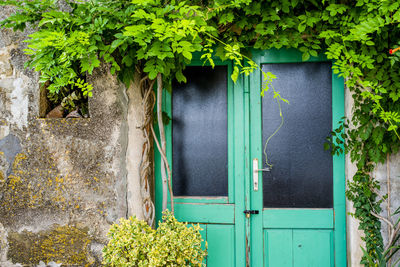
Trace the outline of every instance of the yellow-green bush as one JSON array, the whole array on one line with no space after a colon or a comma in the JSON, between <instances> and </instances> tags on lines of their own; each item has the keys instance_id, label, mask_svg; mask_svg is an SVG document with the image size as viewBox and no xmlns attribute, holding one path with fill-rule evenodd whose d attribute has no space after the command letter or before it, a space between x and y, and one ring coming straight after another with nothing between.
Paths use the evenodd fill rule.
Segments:
<instances>
[{"instance_id":1,"label":"yellow-green bush","mask_svg":"<svg viewBox=\"0 0 400 267\"><path fill-rule=\"evenodd\" d=\"M138 220L135 216L128 219L120 219L120 223L112 225L108 234L110 238L109 244L103 248L103 264L110 266L193 266L203 266L203 261L207 253L201 247L201 243L202 239L199 231L201 230L199 224L189 228L186 223L178 222L170 212L163 213L163 221L156 230L151 229L144 221Z\"/></svg>"}]
</instances>

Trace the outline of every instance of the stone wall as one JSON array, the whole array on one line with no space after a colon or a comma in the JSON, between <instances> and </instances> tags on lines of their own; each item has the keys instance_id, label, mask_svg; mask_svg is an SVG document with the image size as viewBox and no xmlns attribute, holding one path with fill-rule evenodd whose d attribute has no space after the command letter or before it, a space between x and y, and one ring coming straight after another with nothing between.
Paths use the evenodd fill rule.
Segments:
<instances>
[{"instance_id":1,"label":"stone wall","mask_svg":"<svg viewBox=\"0 0 400 267\"><path fill-rule=\"evenodd\" d=\"M60 119L39 119L39 94L38 73L24 69L23 65L27 58L23 55L24 43L20 41L30 32L15 33L10 30L0 29L0 266L38 265L39 263L58 262L68 265L100 265L102 247L107 241L106 234L110 225L119 218L135 214L142 218L138 172L135 172L140 161L140 153L143 140L135 124L140 122L140 101L129 101L125 87L119 84L106 65L87 79L94 85L93 96L89 101L90 118ZM0 14L0 20L9 15L12 10L2 7ZM132 96L139 97L137 88L133 86L129 91ZM127 164L131 172L127 175ZM128 124L128 116L132 122ZM127 159L127 151L131 151Z\"/></svg>"}]
</instances>

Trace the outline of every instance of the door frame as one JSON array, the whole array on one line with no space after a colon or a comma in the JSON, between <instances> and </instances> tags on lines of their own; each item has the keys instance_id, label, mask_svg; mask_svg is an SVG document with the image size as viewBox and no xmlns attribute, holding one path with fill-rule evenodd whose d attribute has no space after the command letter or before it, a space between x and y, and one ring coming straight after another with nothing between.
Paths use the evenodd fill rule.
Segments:
<instances>
[{"instance_id":1,"label":"door frame","mask_svg":"<svg viewBox=\"0 0 400 267\"><path fill-rule=\"evenodd\" d=\"M243 108L245 103L243 95L244 87L244 80L241 74L235 84L230 77L233 70L233 65L231 61L223 61L213 58L214 62L216 66L227 66L227 86L228 138L228 197L174 197L175 216L178 220L191 223L218 224L230 224L234 225L234 257L233 262L234 266L245 266L245 236L244 232L246 228L243 211L250 206L245 206L245 193L243 189L245 185L244 177L245 171L244 120L245 113ZM156 218L157 223L161 220L162 214L162 181L160 171L155 171L155 196ZM169 124L165 125L165 129L167 148L167 158L172 170L172 120ZM163 111L172 119L172 94L167 90L163 90ZM204 60L200 60L201 54L195 53L191 62L188 66L210 66L209 63L204 64ZM160 154L155 149L155 170L160 170L161 162ZM170 206L169 193L168 195L168 208ZM158 127L154 130L158 133ZM246 229L250 229L248 224Z\"/></svg>"},{"instance_id":2,"label":"door frame","mask_svg":"<svg viewBox=\"0 0 400 267\"><path fill-rule=\"evenodd\" d=\"M330 215L333 221L319 222L314 222L310 220L304 222L305 228L307 224L312 223L320 224L322 228L328 228L330 224L333 226L334 266L346 266L346 210L345 187L345 155L333 155L333 213ZM246 113L249 123L245 124L249 127L250 139L249 141L250 151L246 150L246 161L248 162L246 171L247 175L246 179L252 180L252 158L259 158L259 164L258 168L263 168L262 163L262 150L259 143L262 138L262 125L261 102L260 92L262 79L260 70L256 70L249 76L250 99L251 113ZM251 209L262 211L259 215L251 216L251 246L252 250L251 257L252 266L265 266L264 260L265 256L263 226L269 221L263 208L263 189L262 178L259 181L259 191L254 191L251 187ZM317 57L311 57L308 61L303 61L301 52L294 49L273 49L269 50L253 50L252 55L253 59L258 65L270 63L290 63L313 62L329 62L323 54ZM343 78L339 77L332 72L332 129L339 128L339 121L344 115L344 82ZM290 212L283 212L287 217L289 221L302 211L313 210L309 217L317 219L319 214L327 214L327 209L285 209ZM273 210L270 215L273 215Z\"/></svg>"}]
</instances>

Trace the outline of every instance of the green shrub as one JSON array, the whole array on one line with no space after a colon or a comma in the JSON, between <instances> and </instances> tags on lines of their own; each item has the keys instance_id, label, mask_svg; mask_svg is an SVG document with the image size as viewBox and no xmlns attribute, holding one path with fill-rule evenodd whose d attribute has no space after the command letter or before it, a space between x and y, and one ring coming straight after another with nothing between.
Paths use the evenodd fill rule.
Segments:
<instances>
[{"instance_id":1,"label":"green shrub","mask_svg":"<svg viewBox=\"0 0 400 267\"><path fill-rule=\"evenodd\" d=\"M178 222L170 212L166 211L163 215L163 222L159 226L156 231L150 227L144 221L138 220L135 216L128 219L121 218L119 224L112 225L108 234L110 240L103 250L103 263L107 266L203 266L203 260L208 253L200 247L202 239L199 231L202 230L198 224L188 228L186 223Z\"/></svg>"}]
</instances>

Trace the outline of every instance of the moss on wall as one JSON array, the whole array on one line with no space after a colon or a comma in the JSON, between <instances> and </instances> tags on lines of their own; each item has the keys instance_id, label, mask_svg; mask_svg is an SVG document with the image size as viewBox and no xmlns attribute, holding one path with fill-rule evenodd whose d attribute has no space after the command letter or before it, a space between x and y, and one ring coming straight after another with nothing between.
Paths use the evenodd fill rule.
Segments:
<instances>
[{"instance_id":1,"label":"moss on wall","mask_svg":"<svg viewBox=\"0 0 400 267\"><path fill-rule=\"evenodd\" d=\"M97 168L100 162L84 162L85 166L74 166L66 167L66 161L71 162L71 157L78 158L82 152L68 146L59 149L62 155L58 155L54 153L50 153L45 145L35 145L26 153L21 153L17 154L12 165L12 173L7 177L0 172L0 185L3 184L0 188L0 193L3 197L0 200L0 212L1 222L8 225L24 211L46 208L47 209L51 208L52 212L62 211L69 211L75 213L86 206L83 197L93 194L97 195L103 193L100 189L102 184L110 183L107 173L102 172ZM90 204L92 210L95 210L102 217L105 213L104 201L97 200L95 205ZM80 171L86 169L86 173ZM99 154L97 159L102 158ZM66 169L60 170L61 167Z\"/></svg>"},{"instance_id":2,"label":"moss on wall","mask_svg":"<svg viewBox=\"0 0 400 267\"><path fill-rule=\"evenodd\" d=\"M87 266L92 264L96 261L89 255L88 245L90 244L90 239L87 233L87 229L79 229L68 225L66 226L57 226L50 230L34 233L27 231L23 231L22 233L12 232L8 233L8 244L9 242L8 258L14 262L18 262L24 264L37 264L41 261L46 262L46 263L51 261L63 263L65 265L70 265Z\"/></svg>"}]
</instances>

